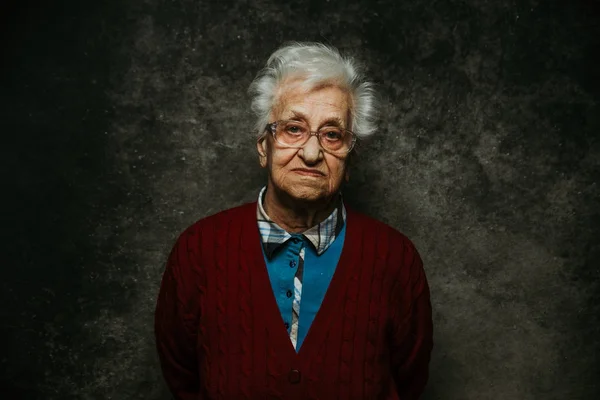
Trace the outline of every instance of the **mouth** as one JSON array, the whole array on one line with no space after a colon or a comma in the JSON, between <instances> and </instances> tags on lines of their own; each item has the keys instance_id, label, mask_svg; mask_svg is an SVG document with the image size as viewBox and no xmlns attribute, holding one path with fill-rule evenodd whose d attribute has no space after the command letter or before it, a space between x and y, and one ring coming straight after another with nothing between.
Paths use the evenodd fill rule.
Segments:
<instances>
[{"instance_id":1,"label":"mouth","mask_svg":"<svg viewBox=\"0 0 600 400\"><path fill-rule=\"evenodd\" d=\"M292 171L298 174L306 176L321 177L325 176L326 175L322 172L318 170L312 169L299 168L297 169L293 169Z\"/></svg>"}]
</instances>

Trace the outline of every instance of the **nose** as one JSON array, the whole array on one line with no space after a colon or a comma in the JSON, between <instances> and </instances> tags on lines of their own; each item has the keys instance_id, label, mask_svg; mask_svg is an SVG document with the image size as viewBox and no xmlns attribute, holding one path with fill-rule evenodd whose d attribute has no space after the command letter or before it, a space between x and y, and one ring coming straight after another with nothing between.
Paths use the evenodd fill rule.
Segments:
<instances>
[{"instance_id":1,"label":"nose","mask_svg":"<svg viewBox=\"0 0 600 400\"><path fill-rule=\"evenodd\" d=\"M306 164L313 164L321 160L323 156L322 149L317 136L313 135L309 139L305 144L300 150L299 153L300 157L304 160Z\"/></svg>"}]
</instances>

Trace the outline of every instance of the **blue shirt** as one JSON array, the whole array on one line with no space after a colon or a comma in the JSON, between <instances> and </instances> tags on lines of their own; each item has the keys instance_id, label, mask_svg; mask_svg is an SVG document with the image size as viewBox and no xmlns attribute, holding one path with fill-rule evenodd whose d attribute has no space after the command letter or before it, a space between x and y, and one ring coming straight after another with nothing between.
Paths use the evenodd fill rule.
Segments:
<instances>
[{"instance_id":1,"label":"blue shirt","mask_svg":"<svg viewBox=\"0 0 600 400\"><path fill-rule=\"evenodd\" d=\"M339 260L343 246L345 235L345 223L346 213L341 196L335 209L325 220L302 233L288 233L268 217L262 205L266 186L259 193L257 212L257 218L262 244L263 253L274 295L284 323L294 346L298 352L320 307Z\"/></svg>"}]
</instances>

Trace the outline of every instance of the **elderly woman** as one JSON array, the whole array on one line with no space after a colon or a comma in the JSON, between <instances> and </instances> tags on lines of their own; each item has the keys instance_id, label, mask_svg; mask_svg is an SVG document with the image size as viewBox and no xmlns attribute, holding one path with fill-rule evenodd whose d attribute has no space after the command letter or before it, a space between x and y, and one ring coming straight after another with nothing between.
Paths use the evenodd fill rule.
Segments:
<instances>
[{"instance_id":1,"label":"elderly woman","mask_svg":"<svg viewBox=\"0 0 600 400\"><path fill-rule=\"evenodd\" d=\"M201 219L181 234L169 256L156 307L155 330L159 356L165 381L176 399L418 399L426 385L432 345L432 321L429 289L420 256L411 241L398 231L344 205L340 191L343 181L349 179L348 160L356 141L375 132L373 86L364 80L353 60L342 57L336 49L319 44L295 43L276 50L250 87L253 109L257 115L259 165L267 170L268 181L256 201Z\"/></svg>"}]
</instances>

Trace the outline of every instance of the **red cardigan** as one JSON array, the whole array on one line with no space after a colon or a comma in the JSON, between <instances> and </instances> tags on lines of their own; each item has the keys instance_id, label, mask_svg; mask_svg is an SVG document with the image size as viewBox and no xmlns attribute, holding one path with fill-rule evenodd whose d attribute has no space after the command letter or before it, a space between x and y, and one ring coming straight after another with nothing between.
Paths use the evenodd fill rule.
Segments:
<instances>
[{"instance_id":1,"label":"red cardigan","mask_svg":"<svg viewBox=\"0 0 600 400\"><path fill-rule=\"evenodd\" d=\"M419 254L409 239L389 226L347 208L346 238L338 265L322 304L299 352L293 348L277 307L262 254L256 218L256 201L199 220L181 234L170 254L162 281L155 314L155 332L159 357L164 377L175 399L187 400L212 399L418 399L428 381L428 367L432 346L432 320L429 288Z\"/></svg>"}]
</instances>

